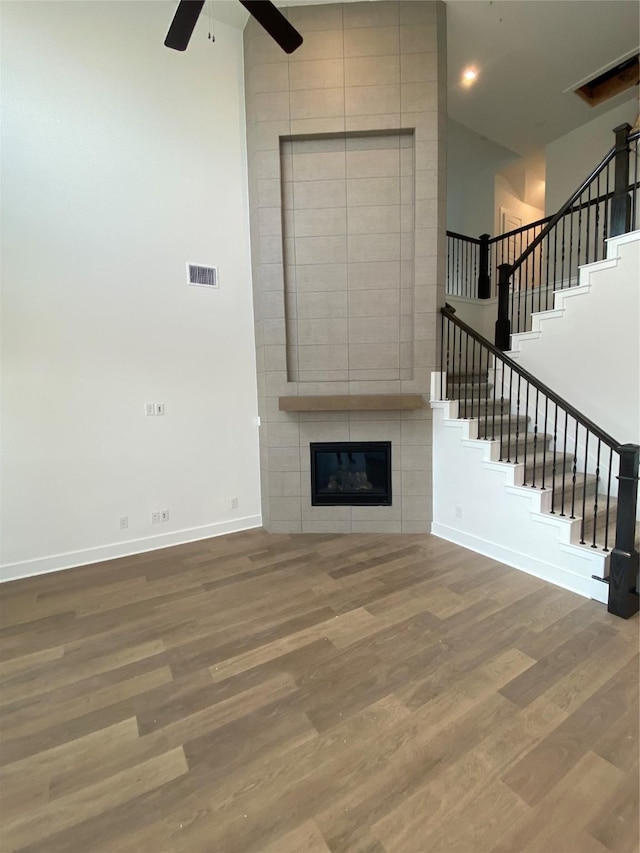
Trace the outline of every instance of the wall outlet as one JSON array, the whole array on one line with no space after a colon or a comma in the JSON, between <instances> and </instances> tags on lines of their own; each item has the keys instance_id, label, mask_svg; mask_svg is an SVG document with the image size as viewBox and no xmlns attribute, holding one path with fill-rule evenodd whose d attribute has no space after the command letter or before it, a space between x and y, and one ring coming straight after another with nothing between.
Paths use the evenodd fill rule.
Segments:
<instances>
[{"instance_id":1,"label":"wall outlet","mask_svg":"<svg viewBox=\"0 0 640 853\"><path fill-rule=\"evenodd\" d=\"M160 520L161 522L165 522L169 520L169 511L170 510L167 509L160 511Z\"/></svg>"},{"instance_id":2,"label":"wall outlet","mask_svg":"<svg viewBox=\"0 0 640 853\"><path fill-rule=\"evenodd\" d=\"M146 416L154 416L155 414L155 404L153 403L146 403L145 406L145 412Z\"/></svg>"},{"instance_id":3,"label":"wall outlet","mask_svg":"<svg viewBox=\"0 0 640 853\"><path fill-rule=\"evenodd\" d=\"M155 415L158 416L164 416L165 412L165 407L164 403L156 403L155 406Z\"/></svg>"},{"instance_id":4,"label":"wall outlet","mask_svg":"<svg viewBox=\"0 0 640 853\"><path fill-rule=\"evenodd\" d=\"M233 509L238 509L239 503L238 498L236 497L232 497L230 501L230 508Z\"/></svg>"},{"instance_id":5,"label":"wall outlet","mask_svg":"<svg viewBox=\"0 0 640 853\"><path fill-rule=\"evenodd\" d=\"M124 516L119 518L119 529L127 529L129 525L129 523L128 516Z\"/></svg>"},{"instance_id":6,"label":"wall outlet","mask_svg":"<svg viewBox=\"0 0 640 853\"><path fill-rule=\"evenodd\" d=\"M151 517L152 523L159 523L161 519L160 516L161 515L159 511L155 511L157 512L152 512Z\"/></svg>"},{"instance_id":7,"label":"wall outlet","mask_svg":"<svg viewBox=\"0 0 640 853\"><path fill-rule=\"evenodd\" d=\"M462 519L463 514L461 506L456 506L455 509L455 517L458 519Z\"/></svg>"}]
</instances>

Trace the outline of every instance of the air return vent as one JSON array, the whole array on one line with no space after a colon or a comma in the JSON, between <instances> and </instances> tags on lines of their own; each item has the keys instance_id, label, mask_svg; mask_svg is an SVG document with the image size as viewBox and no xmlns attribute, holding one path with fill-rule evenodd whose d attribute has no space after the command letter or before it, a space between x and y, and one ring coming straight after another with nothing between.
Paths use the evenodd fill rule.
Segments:
<instances>
[{"instance_id":1,"label":"air return vent","mask_svg":"<svg viewBox=\"0 0 640 853\"><path fill-rule=\"evenodd\" d=\"M199 286L213 288L219 288L218 272L217 267L207 266L187 263L188 283L191 286Z\"/></svg>"}]
</instances>

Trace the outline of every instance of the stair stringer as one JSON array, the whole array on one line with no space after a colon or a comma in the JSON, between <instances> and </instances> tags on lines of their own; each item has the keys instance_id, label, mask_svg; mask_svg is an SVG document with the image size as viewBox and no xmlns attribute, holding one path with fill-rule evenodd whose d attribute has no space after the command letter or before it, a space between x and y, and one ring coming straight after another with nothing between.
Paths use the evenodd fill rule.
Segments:
<instances>
[{"instance_id":1,"label":"stair stringer","mask_svg":"<svg viewBox=\"0 0 640 853\"><path fill-rule=\"evenodd\" d=\"M592 577L605 578L608 573L608 554L571 543L579 537L579 520L549 514L551 491L516 485L521 475L523 465L498 461L499 442L477 439L478 422L474 419L458 419L458 402L433 400L433 518L431 533L579 594L606 603L608 599L608 585Z\"/></svg>"}]
</instances>

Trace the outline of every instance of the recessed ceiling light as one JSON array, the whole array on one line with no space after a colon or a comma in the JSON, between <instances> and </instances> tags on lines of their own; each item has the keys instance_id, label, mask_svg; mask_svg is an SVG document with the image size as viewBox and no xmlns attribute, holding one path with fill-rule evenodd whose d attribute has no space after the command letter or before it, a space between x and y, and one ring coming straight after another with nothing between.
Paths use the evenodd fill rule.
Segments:
<instances>
[{"instance_id":1,"label":"recessed ceiling light","mask_svg":"<svg viewBox=\"0 0 640 853\"><path fill-rule=\"evenodd\" d=\"M472 67L468 67L463 71L462 76L462 84L465 86L470 86L477 80L478 74L477 70Z\"/></svg>"}]
</instances>

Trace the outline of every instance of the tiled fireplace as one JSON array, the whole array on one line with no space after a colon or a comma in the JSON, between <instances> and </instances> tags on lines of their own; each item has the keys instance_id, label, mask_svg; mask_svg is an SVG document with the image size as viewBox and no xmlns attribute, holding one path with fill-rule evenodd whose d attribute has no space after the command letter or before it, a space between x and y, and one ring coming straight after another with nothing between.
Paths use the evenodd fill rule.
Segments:
<instances>
[{"instance_id":1,"label":"tiled fireplace","mask_svg":"<svg viewBox=\"0 0 640 853\"><path fill-rule=\"evenodd\" d=\"M431 518L431 415L426 402L430 372L436 364L439 307L444 301L444 166L442 161L445 103L444 15L440 2L374 2L288 7L285 11L304 37L304 45L288 58L251 18L245 31L245 67L253 280L259 401L263 520L272 532L426 532ZM384 442L391 447L391 498L383 503L311 501L311 446L333 442Z\"/></svg>"}]
</instances>

